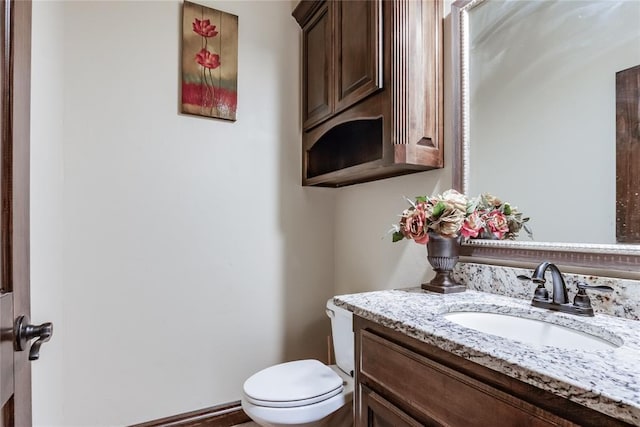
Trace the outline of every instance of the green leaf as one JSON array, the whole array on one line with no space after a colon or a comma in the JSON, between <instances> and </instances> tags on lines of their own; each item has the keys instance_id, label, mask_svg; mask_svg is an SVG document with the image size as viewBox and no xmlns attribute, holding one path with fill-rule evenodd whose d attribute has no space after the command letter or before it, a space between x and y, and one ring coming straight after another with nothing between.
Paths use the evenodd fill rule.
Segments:
<instances>
[{"instance_id":1,"label":"green leaf","mask_svg":"<svg viewBox=\"0 0 640 427\"><path fill-rule=\"evenodd\" d=\"M441 201L439 201L434 207L432 213L433 211L433 217L438 218L442 215L446 208L446 205Z\"/></svg>"},{"instance_id":2,"label":"green leaf","mask_svg":"<svg viewBox=\"0 0 640 427\"><path fill-rule=\"evenodd\" d=\"M394 232L392 236L392 240L394 243L399 241L403 239L404 239L404 235L401 232L397 231L399 232Z\"/></svg>"},{"instance_id":3,"label":"green leaf","mask_svg":"<svg viewBox=\"0 0 640 427\"><path fill-rule=\"evenodd\" d=\"M478 210L478 200L476 199L470 199L467 205L466 213L467 215L468 216L473 213L477 208Z\"/></svg>"},{"instance_id":4,"label":"green leaf","mask_svg":"<svg viewBox=\"0 0 640 427\"><path fill-rule=\"evenodd\" d=\"M507 203L505 203L504 206L504 214L507 215L511 215L512 211L512 210L509 204Z\"/></svg>"},{"instance_id":5,"label":"green leaf","mask_svg":"<svg viewBox=\"0 0 640 427\"><path fill-rule=\"evenodd\" d=\"M416 203L426 203L427 201L427 197L425 196L417 196L416 199Z\"/></svg>"}]
</instances>

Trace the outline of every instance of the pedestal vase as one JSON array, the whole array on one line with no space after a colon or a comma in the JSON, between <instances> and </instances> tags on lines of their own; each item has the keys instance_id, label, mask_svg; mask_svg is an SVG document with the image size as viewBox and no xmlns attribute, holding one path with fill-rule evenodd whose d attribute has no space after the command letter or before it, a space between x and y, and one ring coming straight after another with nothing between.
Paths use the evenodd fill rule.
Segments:
<instances>
[{"instance_id":1,"label":"pedestal vase","mask_svg":"<svg viewBox=\"0 0 640 427\"><path fill-rule=\"evenodd\" d=\"M462 292L466 290L466 286L456 282L451 276L452 271L459 259L459 251L461 236L453 237L444 237L436 233L429 233L429 240L427 244L428 260L437 275L428 283L424 283L421 287L426 290L443 294Z\"/></svg>"}]
</instances>

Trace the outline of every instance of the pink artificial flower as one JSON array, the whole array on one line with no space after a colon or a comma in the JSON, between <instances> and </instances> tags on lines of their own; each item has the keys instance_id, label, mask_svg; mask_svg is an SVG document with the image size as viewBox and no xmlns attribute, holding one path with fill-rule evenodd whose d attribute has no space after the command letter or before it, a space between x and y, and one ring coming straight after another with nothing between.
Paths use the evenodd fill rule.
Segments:
<instances>
[{"instance_id":1,"label":"pink artificial flower","mask_svg":"<svg viewBox=\"0 0 640 427\"><path fill-rule=\"evenodd\" d=\"M473 237L474 238L478 237L479 233L483 229L485 225L483 220L480 214L476 210L466 218L462 226L460 231L463 236L467 238Z\"/></svg>"},{"instance_id":2,"label":"pink artificial flower","mask_svg":"<svg viewBox=\"0 0 640 427\"><path fill-rule=\"evenodd\" d=\"M508 222L504 214L497 210L493 210L487 214L486 219L486 224L489 229L498 239L502 239L504 235L509 232Z\"/></svg>"},{"instance_id":3,"label":"pink artificial flower","mask_svg":"<svg viewBox=\"0 0 640 427\"><path fill-rule=\"evenodd\" d=\"M409 209L404 212L400 223L402 234L407 238L412 239L419 244L427 244L429 237L427 230L427 216L423 204L419 204L413 209Z\"/></svg>"},{"instance_id":4,"label":"pink artificial flower","mask_svg":"<svg viewBox=\"0 0 640 427\"><path fill-rule=\"evenodd\" d=\"M219 55L217 54L213 54L207 50L203 48L200 52L196 54L196 61L205 68L214 69L220 66Z\"/></svg>"},{"instance_id":5,"label":"pink artificial flower","mask_svg":"<svg viewBox=\"0 0 640 427\"><path fill-rule=\"evenodd\" d=\"M218 32L215 25L211 25L209 19L203 20L202 21L196 18L195 19L192 25L193 25L193 31L200 35L204 37L212 37L217 36Z\"/></svg>"}]
</instances>

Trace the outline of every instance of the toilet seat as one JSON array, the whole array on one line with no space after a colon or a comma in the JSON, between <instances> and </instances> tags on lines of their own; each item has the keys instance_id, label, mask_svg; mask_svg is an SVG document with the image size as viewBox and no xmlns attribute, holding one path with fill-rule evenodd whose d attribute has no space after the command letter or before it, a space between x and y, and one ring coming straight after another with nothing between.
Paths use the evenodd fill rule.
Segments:
<instances>
[{"instance_id":1,"label":"toilet seat","mask_svg":"<svg viewBox=\"0 0 640 427\"><path fill-rule=\"evenodd\" d=\"M291 408L309 405L327 400L343 392L343 379L331 368L316 360L309 359L284 363L267 368L251 376L244 384L243 390L246 400L255 405L274 408Z\"/></svg>"},{"instance_id":2,"label":"toilet seat","mask_svg":"<svg viewBox=\"0 0 640 427\"><path fill-rule=\"evenodd\" d=\"M330 398L316 403L303 406L279 408L257 405L248 401L246 393L243 392L241 402L243 410L252 419L262 426L277 427L308 427L317 426L317 422L329 416L335 412L346 406L352 411L352 405L354 386L354 379L334 365L329 366L342 380L344 384L342 391L336 395Z\"/></svg>"}]
</instances>

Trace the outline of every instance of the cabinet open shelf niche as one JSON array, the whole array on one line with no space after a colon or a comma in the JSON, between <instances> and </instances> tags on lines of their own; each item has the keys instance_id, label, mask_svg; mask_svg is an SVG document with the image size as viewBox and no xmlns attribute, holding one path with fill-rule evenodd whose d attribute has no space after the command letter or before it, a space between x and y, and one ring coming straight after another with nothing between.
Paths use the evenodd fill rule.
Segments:
<instances>
[{"instance_id":1,"label":"cabinet open shelf niche","mask_svg":"<svg viewBox=\"0 0 640 427\"><path fill-rule=\"evenodd\" d=\"M382 159L383 152L382 148L383 142L383 118L376 119L359 119L340 124L327 131L307 152L307 177L312 178L361 164Z\"/></svg>"}]
</instances>

